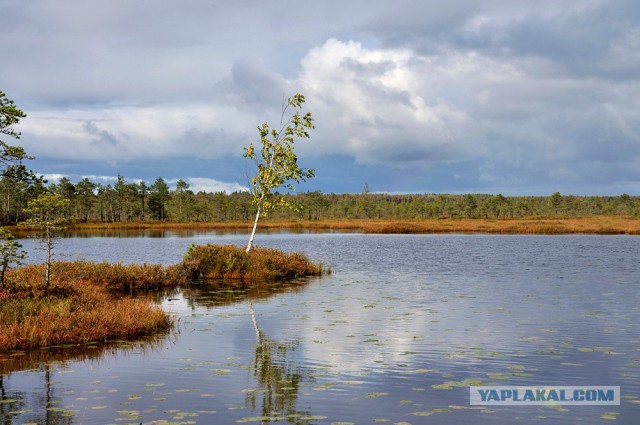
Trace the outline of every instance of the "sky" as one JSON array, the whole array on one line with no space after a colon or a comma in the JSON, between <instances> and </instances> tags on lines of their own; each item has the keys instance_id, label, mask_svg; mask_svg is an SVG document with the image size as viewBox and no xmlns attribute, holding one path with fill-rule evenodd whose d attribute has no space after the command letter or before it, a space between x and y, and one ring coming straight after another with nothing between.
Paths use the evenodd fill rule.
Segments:
<instances>
[{"instance_id":1,"label":"sky","mask_svg":"<svg viewBox=\"0 0 640 425\"><path fill-rule=\"evenodd\" d=\"M259 142L257 125L279 122L283 100L297 92L306 95L305 111L313 113L316 126L310 138L295 143L300 166L316 169L316 177L299 186L299 190L319 190L326 193L360 193L366 184L373 193L501 193L505 195L549 195L554 192L578 195L640 195L640 3L635 0L454 0L226 1L200 0L166 1L136 0L3 0L0 4L0 87L28 116L15 128L23 134L18 143L36 158L29 167L53 180L62 176L108 182L120 174L128 180L185 179L193 190L232 191L246 187L255 165L243 158L243 146Z\"/></svg>"}]
</instances>

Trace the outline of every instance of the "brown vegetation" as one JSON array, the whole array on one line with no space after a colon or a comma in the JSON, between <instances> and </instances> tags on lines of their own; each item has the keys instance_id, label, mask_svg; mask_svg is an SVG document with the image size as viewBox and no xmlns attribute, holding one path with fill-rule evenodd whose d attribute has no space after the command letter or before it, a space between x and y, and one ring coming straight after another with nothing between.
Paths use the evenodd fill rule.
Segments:
<instances>
[{"instance_id":1,"label":"brown vegetation","mask_svg":"<svg viewBox=\"0 0 640 425\"><path fill-rule=\"evenodd\" d=\"M375 221L363 222L360 227L361 231L368 233L483 233L506 234L640 234L640 219L635 217L595 216L596 217L573 218L539 218L517 219L453 219L402 221Z\"/></svg>"},{"instance_id":2,"label":"brown vegetation","mask_svg":"<svg viewBox=\"0 0 640 425\"><path fill-rule=\"evenodd\" d=\"M249 281L272 282L278 280L317 275L327 271L320 265L313 264L304 255L297 253L285 253L276 249L257 248L248 253L236 246L205 245L191 247L180 264L168 267L155 264L135 264L129 265L75 261L53 263L51 281L48 287L43 283L44 265L31 265L7 272L7 285L0 293L0 352L5 352L68 344L80 344L97 341L136 337L169 328L173 318L149 300L129 296L135 292L172 287L195 280L224 279L219 283L235 285Z\"/></svg>"},{"instance_id":3,"label":"brown vegetation","mask_svg":"<svg viewBox=\"0 0 640 425\"><path fill-rule=\"evenodd\" d=\"M307 230L330 231L353 231L367 233L487 233L510 234L640 234L640 217L630 216L587 216L570 218L552 217L505 218L499 219L428 219L406 220L372 219L294 220L264 220L260 227L264 230ZM106 223L80 223L73 226L72 230L243 230L249 230L251 225L249 221L231 221L229 222L209 222L187 223L165 222L128 222Z\"/></svg>"},{"instance_id":4,"label":"brown vegetation","mask_svg":"<svg viewBox=\"0 0 640 425\"><path fill-rule=\"evenodd\" d=\"M224 279L242 282L269 281L320 275L327 270L320 265L312 263L307 257L299 253L286 253L275 249L255 247L248 253L243 249L233 245L210 245L192 246L185 255L183 262L171 268L172 274L180 276L183 280L216 279Z\"/></svg>"},{"instance_id":5,"label":"brown vegetation","mask_svg":"<svg viewBox=\"0 0 640 425\"><path fill-rule=\"evenodd\" d=\"M119 338L131 338L168 328L173 320L162 309L146 301L126 296L116 296L98 283L100 276L94 280L81 274L74 275L70 269L71 262L65 264L55 263L50 287L46 288L42 282L43 265L34 265L11 271L8 277L11 283L0 295L0 351L22 350L64 344L77 344ZM124 268L116 265L113 269Z\"/></svg>"}]
</instances>

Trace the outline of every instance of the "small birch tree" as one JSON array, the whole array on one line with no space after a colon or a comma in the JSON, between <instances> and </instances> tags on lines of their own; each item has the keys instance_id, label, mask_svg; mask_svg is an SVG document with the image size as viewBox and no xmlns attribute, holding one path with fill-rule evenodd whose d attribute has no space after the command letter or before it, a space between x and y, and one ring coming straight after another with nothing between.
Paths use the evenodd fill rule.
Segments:
<instances>
[{"instance_id":1,"label":"small birch tree","mask_svg":"<svg viewBox=\"0 0 640 425\"><path fill-rule=\"evenodd\" d=\"M57 194L45 193L29 201L25 212L32 216L21 225L42 229L41 243L46 251L46 258L45 263L46 267L45 278L45 286L48 288L50 284L53 249L55 242L56 233L63 229L68 220L64 218L70 206L70 201Z\"/></svg>"},{"instance_id":2,"label":"small birch tree","mask_svg":"<svg viewBox=\"0 0 640 425\"><path fill-rule=\"evenodd\" d=\"M250 238L246 248L246 253L251 250L260 217L266 216L269 210L276 206L284 206L295 210L295 205L288 201L284 195L277 192L278 187L290 190L295 190L294 182L298 183L314 176L316 172L312 169L303 169L299 167L294 150L294 145L297 139L310 138L309 130L314 129L313 118L310 112L302 113L302 107L305 101L304 95L296 94L283 103L279 126L273 128L266 122L258 127L261 146L258 154L252 144L245 148L244 156L255 161L257 168L257 173L251 180L253 203L257 206L257 210Z\"/></svg>"}]
</instances>

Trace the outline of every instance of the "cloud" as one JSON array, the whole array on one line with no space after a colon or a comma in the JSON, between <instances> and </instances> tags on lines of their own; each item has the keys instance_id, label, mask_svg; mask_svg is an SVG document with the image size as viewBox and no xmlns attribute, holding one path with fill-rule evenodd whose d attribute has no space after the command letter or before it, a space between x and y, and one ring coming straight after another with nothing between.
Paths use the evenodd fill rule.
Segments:
<instances>
[{"instance_id":1,"label":"cloud","mask_svg":"<svg viewBox=\"0 0 640 425\"><path fill-rule=\"evenodd\" d=\"M220 5L200 0L184 5L102 0L87 5L67 0L9 1L0 5L0 45L7 60L0 69L3 88L29 115L20 126L21 142L29 153L59 164L46 172L63 173L65 164L74 163L74 172L80 174L78 163L104 163L116 173L126 164L129 171L137 165L152 174L155 161L167 168L174 159L213 161L217 169L242 156L242 147L256 140L256 125L278 121L283 96L303 92L318 126L311 139L296 146L302 161L310 163L336 157L353 159L359 171L374 166L389 174L388 182L407 182L406 174L422 179L410 185L432 190L470 189L507 191L580 189L628 187L640 179L640 76L640 5L630 0L586 0L577 4L552 1L453 0L448 2L401 0L396 3L330 0L292 8L285 3L243 2ZM169 177L195 175L176 166ZM85 174L111 172L86 169ZM404 190L389 183L388 190Z\"/></svg>"},{"instance_id":2,"label":"cloud","mask_svg":"<svg viewBox=\"0 0 640 425\"><path fill-rule=\"evenodd\" d=\"M233 193L234 192L245 192L250 190L248 188L237 183L232 183L224 182L209 178L202 178L191 177L184 179L190 185L189 189L195 193L202 192L214 193L219 192ZM177 180L168 180L168 184L175 184Z\"/></svg>"},{"instance_id":3,"label":"cloud","mask_svg":"<svg viewBox=\"0 0 640 425\"><path fill-rule=\"evenodd\" d=\"M189 189L195 193L202 192L212 193L219 192L224 192L229 193L250 191L247 187L237 183L226 182L210 178L192 177L183 178L189 185ZM44 174L43 177L50 183L57 183L63 178L68 178L73 182L77 182L82 179L86 178L93 182L105 185L109 184L113 184L118 181L118 176L98 175L81 175L83 176L60 174ZM144 180L137 178L130 178L124 177L127 182L139 183ZM167 179L166 183L173 188L179 179Z\"/></svg>"},{"instance_id":4,"label":"cloud","mask_svg":"<svg viewBox=\"0 0 640 425\"><path fill-rule=\"evenodd\" d=\"M517 58L492 56L475 51L446 50L428 55L419 54L410 49L366 49L360 43L329 40L323 46L313 49L303 61L302 83L309 94L311 110L317 111L318 131L323 142L307 151L318 154L335 152L354 156L361 163L404 167L473 161L493 164L493 175L481 167L475 171L479 182L501 182L506 185L531 185L541 181L547 184L585 181L593 169L586 165L595 163L629 167L640 164L640 118L632 113L640 100L640 92L626 81L573 76L556 70L547 58Z\"/></svg>"},{"instance_id":5,"label":"cloud","mask_svg":"<svg viewBox=\"0 0 640 425\"><path fill-rule=\"evenodd\" d=\"M312 50L302 61L303 69L300 80L310 100L309 107L314 111L323 143L307 150L317 153L333 153L354 155L361 163L394 163L400 160L424 162L440 159L449 151L456 151L454 144L460 140L459 132L466 126L465 112L452 105L428 97L428 87L424 87L419 73L427 68L416 61L410 50L365 49L358 41L343 42L331 39L321 46Z\"/></svg>"}]
</instances>

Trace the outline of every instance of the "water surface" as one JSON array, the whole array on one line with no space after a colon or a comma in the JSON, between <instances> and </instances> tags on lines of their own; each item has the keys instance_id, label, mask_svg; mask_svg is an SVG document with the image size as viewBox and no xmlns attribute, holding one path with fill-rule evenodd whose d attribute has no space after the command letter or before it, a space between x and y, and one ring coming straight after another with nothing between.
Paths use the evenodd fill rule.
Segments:
<instances>
[{"instance_id":1,"label":"water surface","mask_svg":"<svg viewBox=\"0 0 640 425\"><path fill-rule=\"evenodd\" d=\"M341 233L276 233L258 235L259 245L300 251L333 267L333 275L296 283L286 288L263 288L240 292L222 291L207 287L184 288L161 297L163 307L180 318L176 332L142 341L93 346L84 350L41 350L26 357L16 356L4 362L0 416L8 423L177 423L422 424L601 423L636 424L640 417L640 377L639 236L366 235ZM191 242L245 244L246 235L205 232L167 232L95 237L84 235L62 239L56 249L64 258L103 261L176 263ZM620 385L623 398L620 406L528 406L470 407L469 384L524 385Z\"/></svg>"}]
</instances>

